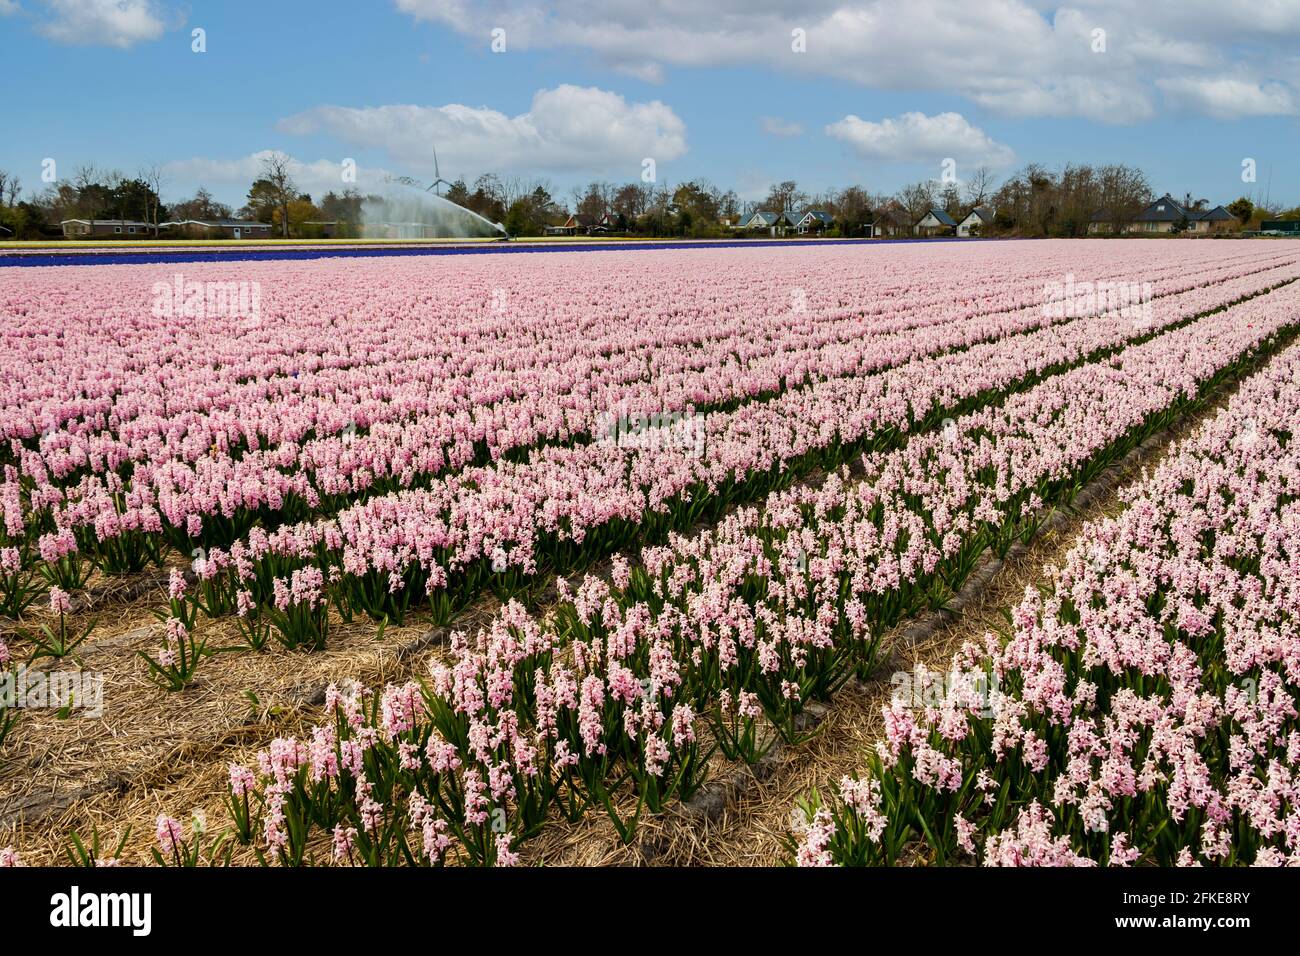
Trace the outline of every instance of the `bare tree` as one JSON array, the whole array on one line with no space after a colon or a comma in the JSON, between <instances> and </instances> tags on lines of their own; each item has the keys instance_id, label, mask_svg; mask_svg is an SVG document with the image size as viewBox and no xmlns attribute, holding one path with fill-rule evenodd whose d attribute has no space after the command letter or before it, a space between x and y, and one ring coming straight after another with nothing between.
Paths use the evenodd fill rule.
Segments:
<instances>
[{"instance_id":1,"label":"bare tree","mask_svg":"<svg viewBox=\"0 0 1300 956\"><path fill-rule=\"evenodd\" d=\"M774 184L770 187L768 196L764 203L767 211L782 213L790 212L803 205L808 201L808 195L799 189L796 182L791 180Z\"/></svg>"},{"instance_id":2,"label":"bare tree","mask_svg":"<svg viewBox=\"0 0 1300 956\"><path fill-rule=\"evenodd\" d=\"M965 194L967 203L973 208L984 206L990 198L995 188L995 178L988 166L980 166L972 173L970 178L965 185Z\"/></svg>"},{"instance_id":3,"label":"bare tree","mask_svg":"<svg viewBox=\"0 0 1300 956\"><path fill-rule=\"evenodd\" d=\"M905 187L898 192L897 199L900 205L906 209L912 225L923 218L929 210L936 205L936 197L935 182L931 180L923 180Z\"/></svg>"},{"instance_id":4,"label":"bare tree","mask_svg":"<svg viewBox=\"0 0 1300 956\"><path fill-rule=\"evenodd\" d=\"M16 174L12 174L8 177L7 184L7 192L4 200L4 204L11 207L16 205L22 190L22 186L21 179Z\"/></svg>"},{"instance_id":5,"label":"bare tree","mask_svg":"<svg viewBox=\"0 0 1300 956\"><path fill-rule=\"evenodd\" d=\"M270 186L281 215L282 223L282 234L284 238L289 238L289 203L297 196L297 187L291 173L291 158L282 152L274 151L263 157L261 167L262 177Z\"/></svg>"},{"instance_id":6,"label":"bare tree","mask_svg":"<svg viewBox=\"0 0 1300 956\"><path fill-rule=\"evenodd\" d=\"M101 174L97 167L89 163L77 167L74 171L73 183L78 192L79 211L88 219L91 237L94 235L96 207L94 194L87 192L94 187L98 186Z\"/></svg>"},{"instance_id":7,"label":"bare tree","mask_svg":"<svg viewBox=\"0 0 1300 956\"><path fill-rule=\"evenodd\" d=\"M162 166L155 161L141 167L137 175L139 179L147 185L152 192L152 198L148 201L152 208L148 211L153 227L154 239L159 236L159 214L161 202L161 192L165 181Z\"/></svg>"}]
</instances>

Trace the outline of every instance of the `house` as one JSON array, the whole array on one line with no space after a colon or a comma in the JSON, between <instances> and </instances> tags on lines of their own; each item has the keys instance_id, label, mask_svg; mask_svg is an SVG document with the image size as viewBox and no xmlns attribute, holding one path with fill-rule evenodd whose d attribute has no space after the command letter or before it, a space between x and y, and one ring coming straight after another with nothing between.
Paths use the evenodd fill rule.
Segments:
<instances>
[{"instance_id":1,"label":"house","mask_svg":"<svg viewBox=\"0 0 1300 956\"><path fill-rule=\"evenodd\" d=\"M1167 234L1175 232L1185 225L1187 234L1205 235L1234 229L1238 224L1236 218L1221 205L1209 210L1190 209L1167 194L1152 203L1130 223L1120 224L1109 210L1101 209L1094 213L1090 219L1088 229L1090 235L1109 233Z\"/></svg>"},{"instance_id":2,"label":"house","mask_svg":"<svg viewBox=\"0 0 1300 956\"><path fill-rule=\"evenodd\" d=\"M269 238L274 235L272 224L251 221L219 219L202 220L189 219L162 223L163 228L167 228L171 234L191 238L225 238L234 239Z\"/></svg>"},{"instance_id":3,"label":"house","mask_svg":"<svg viewBox=\"0 0 1300 956\"><path fill-rule=\"evenodd\" d=\"M1127 231L1127 226L1118 228L1114 216L1110 209L1102 208L1093 213L1090 218L1087 231L1089 235L1095 235L1120 231Z\"/></svg>"},{"instance_id":4,"label":"house","mask_svg":"<svg viewBox=\"0 0 1300 956\"><path fill-rule=\"evenodd\" d=\"M563 224L545 227L544 232L548 235L596 235L608 233L612 230L615 221L607 214L597 217L584 214L573 214L568 217Z\"/></svg>"},{"instance_id":5,"label":"house","mask_svg":"<svg viewBox=\"0 0 1300 956\"><path fill-rule=\"evenodd\" d=\"M964 218L957 225L957 235L961 237L969 237L986 233L993 224L995 213L990 207L976 207Z\"/></svg>"},{"instance_id":6,"label":"house","mask_svg":"<svg viewBox=\"0 0 1300 956\"><path fill-rule=\"evenodd\" d=\"M146 222L116 219L91 220L77 219L62 220L60 224L63 236L71 238L106 237L129 238L151 236L154 228L152 224Z\"/></svg>"},{"instance_id":7,"label":"house","mask_svg":"<svg viewBox=\"0 0 1300 956\"><path fill-rule=\"evenodd\" d=\"M741 220L741 227L748 230L766 230L773 236L785 234L792 226L790 219L784 212L773 212L760 210Z\"/></svg>"},{"instance_id":8,"label":"house","mask_svg":"<svg viewBox=\"0 0 1300 956\"><path fill-rule=\"evenodd\" d=\"M1195 234L1211 234L1231 230L1238 225L1238 220L1221 205L1209 210L1198 213L1190 220L1188 231Z\"/></svg>"},{"instance_id":9,"label":"house","mask_svg":"<svg viewBox=\"0 0 1300 956\"><path fill-rule=\"evenodd\" d=\"M924 236L947 235L956 229L957 223L942 209L932 208L914 225L914 234Z\"/></svg>"},{"instance_id":10,"label":"house","mask_svg":"<svg viewBox=\"0 0 1300 956\"><path fill-rule=\"evenodd\" d=\"M899 204L895 203L875 212L872 223L867 226L866 234L872 238L889 238L909 235L911 231L911 223L909 214Z\"/></svg>"},{"instance_id":11,"label":"house","mask_svg":"<svg viewBox=\"0 0 1300 956\"><path fill-rule=\"evenodd\" d=\"M796 221L796 227L798 234L804 234L812 232L820 232L830 228L834 222L834 216L822 210L815 210L809 209Z\"/></svg>"},{"instance_id":12,"label":"house","mask_svg":"<svg viewBox=\"0 0 1300 956\"><path fill-rule=\"evenodd\" d=\"M1176 231L1185 220L1188 224L1198 213L1190 212L1167 194L1148 206L1133 222L1132 231L1140 233L1168 233Z\"/></svg>"}]
</instances>

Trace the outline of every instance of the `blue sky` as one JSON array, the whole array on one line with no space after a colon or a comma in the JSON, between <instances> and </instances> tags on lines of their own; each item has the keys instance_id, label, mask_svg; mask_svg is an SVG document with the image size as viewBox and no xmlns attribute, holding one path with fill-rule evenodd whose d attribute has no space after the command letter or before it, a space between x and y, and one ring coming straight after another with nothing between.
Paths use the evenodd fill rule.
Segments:
<instances>
[{"instance_id":1,"label":"blue sky","mask_svg":"<svg viewBox=\"0 0 1300 956\"><path fill-rule=\"evenodd\" d=\"M549 181L560 196L587 179L632 180L651 157L660 182L703 177L752 199L773 181L793 178L809 193L857 182L878 193L939 174L943 159L954 158L958 177L982 164L1002 175L1025 163L1125 162L1145 168L1156 188L1226 202L1243 194L1299 204L1300 0L1074 0L1069 7L1032 0L559 0L551 3L453 0L221 0L0 0L0 60L9 80L0 166L39 189L42 159L53 158L62 177L85 161L131 173L148 161L166 164L164 199L183 198L202 182L223 200L239 206L263 150L280 149L298 160L297 180L314 195L343 185L340 162L355 159L361 187L391 172L430 178L435 141L444 177L471 179L482 171ZM1257 182L1242 183L1242 161L1255 159ZM195 28L205 30L206 52L192 52Z\"/></svg>"}]
</instances>

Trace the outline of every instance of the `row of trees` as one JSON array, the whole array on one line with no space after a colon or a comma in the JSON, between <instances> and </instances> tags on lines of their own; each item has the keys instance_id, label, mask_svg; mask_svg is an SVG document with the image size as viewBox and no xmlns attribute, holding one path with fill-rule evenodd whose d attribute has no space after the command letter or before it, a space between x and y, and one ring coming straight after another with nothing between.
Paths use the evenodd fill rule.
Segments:
<instances>
[{"instance_id":1,"label":"row of trees","mask_svg":"<svg viewBox=\"0 0 1300 956\"><path fill-rule=\"evenodd\" d=\"M84 219L93 222L106 219L130 219L153 224L155 233L168 212L159 199L164 181L161 165L153 164L143 167L132 177L117 170L102 170L90 163L76 168L71 178L51 184L28 201L20 200L23 193L21 178L0 169L0 224L16 238L39 238L64 219Z\"/></svg>"},{"instance_id":2,"label":"row of trees","mask_svg":"<svg viewBox=\"0 0 1300 956\"><path fill-rule=\"evenodd\" d=\"M936 207L959 221L977 206L997 211L990 232L1009 235L1070 237L1087 235L1092 215L1102 209L1117 226L1131 223L1156 195L1145 172L1132 166L1069 164L1058 170L1031 163L999 183L987 167L976 168L963 182L923 180L889 194L873 193L858 184L811 194L790 179L773 184L763 200L745 202L703 178L675 185L639 181L621 184L598 181L573 189L567 203L557 198L549 181L483 174L470 184L461 178L446 187L445 197L520 236L538 235L574 214L589 221L607 221L614 232L643 235L707 237L729 233L742 218L760 209L796 215L812 207L832 214L835 234L858 237L876 216L889 210L901 221L914 222ZM0 169L0 225L20 239L49 234L64 219L129 219L152 224L157 236L161 221L241 218L271 224L279 235L305 237L320 234L319 222L333 223L333 234L343 237L360 235L363 206L369 198L350 186L315 201L295 183L289 157L276 153L266 156L241 208L235 211L201 186L193 197L163 204L164 176L158 163L141 167L133 177L87 164L76 168L71 178L52 184L25 201L20 179ZM1242 223L1300 214L1300 210L1281 210L1242 197L1228 206ZM1185 204L1192 211L1207 208L1209 201L1186 195ZM416 180L402 180L420 189Z\"/></svg>"}]
</instances>

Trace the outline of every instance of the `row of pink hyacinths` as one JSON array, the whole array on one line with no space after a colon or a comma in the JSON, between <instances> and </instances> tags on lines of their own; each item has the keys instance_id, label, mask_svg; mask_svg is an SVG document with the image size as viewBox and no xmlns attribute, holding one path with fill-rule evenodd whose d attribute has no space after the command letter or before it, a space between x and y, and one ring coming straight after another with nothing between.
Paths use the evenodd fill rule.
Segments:
<instances>
[{"instance_id":1,"label":"row of pink hyacinths","mask_svg":"<svg viewBox=\"0 0 1300 956\"><path fill-rule=\"evenodd\" d=\"M546 548L587 547L598 553L600 536L617 527L639 527L670 512L707 501L734 483L761 474L778 475L802 457L896 431L906 432L927 415L1015 387L1027 378L1069 365L1296 276L1295 266L1280 271L1170 297L1157 304L1149 326L1118 314L1085 318L933 357L918 359L875 375L836 379L786 393L772 401L705 416L702 455L687 442L625 447L610 443L540 449L525 463L499 462L435 482L431 488L378 497L342 511L335 519L290 525L268 534L259 529L228 552L212 552L213 570L229 564L242 581L267 577L266 568L301 562L325 562L333 580L347 585L366 576L381 579L387 590L402 593L416 579L425 593L436 594L455 577L483 568L532 574L545 567ZM1230 321L1259 329L1294 307L1300 292L1292 285L1229 308Z\"/></svg>"},{"instance_id":2,"label":"row of pink hyacinths","mask_svg":"<svg viewBox=\"0 0 1300 956\"><path fill-rule=\"evenodd\" d=\"M787 740L799 737L796 717L809 700L828 697L849 675L872 673L882 632L901 618L957 588L981 553L1036 525L1046 504L1071 488L1071 476L1106 461L1183 409L1207 383L1253 356L1300 320L1300 293L1289 287L1254 303L1209 316L1124 351L1114 360L1084 365L936 431L920 433L896 451L865 456L860 480L838 472L819 487L776 492L759 508L743 508L711 530L645 551L638 565L616 558L609 581L588 575L575 591L561 583L559 609L537 620L512 601L476 637L454 636L448 658L434 661L426 686L389 687L378 696L358 686L331 690L326 721L306 739L280 739L258 757L258 770L232 767L230 805L240 836L266 860L294 864L324 860L314 848L350 863L515 863L520 845L555 816L606 811L629 840L641 810L687 795L701 782L701 741L711 739L741 759L757 759L754 732L760 711ZM998 861L1058 862L1075 858L1039 805L1024 806L1015 825L989 839L985 851ZM846 780L841 795L866 843L886 840L890 825L883 782ZM799 855L807 863L833 854L839 822L822 809L811 813ZM961 778L961 765L938 751L916 764L931 786L953 787ZM914 746L903 717L889 709L891 741ZM994 790L983 774L973 785L979 797Z\"/></svg>"},{"instance_id":3,"label":"row of pink hyacinths","mask_svg":"<svg viewBox=\"0 0 1300 956\"><path fill-rule=\"evenodd\" d=\"M672 320L673 332L646 343L648 319L624 301L594 336L588 319L556 320L551 300L528 298L500 316L476 300L467 304L464 335L453 322L446 338L413 337L367 313L368 322L386 329L378 351L358 345L326 364L321 355L367 337L339 333L338 303L305 312L308 329L329 338L296 340L293 356L262 356L263 334L131 320L149 331L144 341L166 368L150 367L150 355L130 348L126 370L117 349L108 368L85 371L106 393L77 415L81 397L63 396L58 414L25 401L31 390L13 382L10 482L24 476L36 485L24 507L50 513L58 527L91 528L101 542L131 530L156 535L164 522L204 544L204 518L275 515L295 504L298 511L330 510L375 487L415 487L472 464L481 445L492 459L548 441L567 441L595 431L610 416L687 412L816 382L879 371L924 356L1053 324L1041 307L1043 284L1078 266L1059 249L1031 255L1019 277L973 278L965 269L989 270L979 256L955 270L965 286L982 290L957 301L915 302L915 291L893 296L887 280L854 278L855 262L831 250L825 274L814 277L795 256L744 265L766 276L764 288L746 284L721 303L708 254L692 252L672 261L687 289L656 304ZM1281 274L1295 257L1220 255L1197 267L1153 265L1142 278L1157 283L1161 296ZM183 368L171 339L202 331L230 346L196 356L204 371L188 384L174 378ZM40 361L31 364L32 324L49 316L34 308L21 316L13 337L27 349L37 396L53 388ZM1124 260L1111 254L1094 271L1101 277L1124 277ZM578 303L589 301L598 272L568 290ZM266 369L241 360L239 347L274 362ZM143 398L159 388L167 397L162 409ZM577 369L559 368L567 351L577 351ZM807 299L793 305L788 290L799 283ZM68 343L49 353L67 361Z\"/></svg>"},{"instance_id":4,"label":"row of pink hyacinths","mask_svg":"<svg viewBox=\"0 0 1300 956\"><path fill-rule=\"evenodd\" d=\"M969 681L925 707L897 698L884 709L887 731L866 774L843 779L838 796L804 802L794 816L796 860L804 865L895 862L901 857L977 860L986 865L1294 865L1300 861L1300 635L1300 446L1294 438L1300 415L1300 347L1291 347L1243 384L1230 403L1124 495L1122 514L1088 525L1042 589L1028 588L1008 634L960 649L951 672L983 675L992 693L973 697Z\"/></svg>"},{"instance_id":5,"label":"row of pink hyacinths","mask_svg":"<svg viewBox=\"0 0 1300 956\"><path fill-rule=\"evenodd\" d=\"M602 385L602 365L638 357L660 374L693 367L707 369L711 349L747 347L746 359L801 344L836 341L840 320L873 316L880 329L901 328L1038 304L1043 280L1074 271L1100 278L1124 277L1127 263L1111 249L1086 252L1064 245L1020 250L1014 258L993 250L966 250L920 285L915 269L931 271L932 255L897 249L873 253L865 277L861 252L820 248L814 258L773 251L664 253L457 261L453 270L413 259L369 264L374 281L351 289L339 279L355 267L348 261L240 265L239 278L264 284L263 323L252 328L238 317L149 318L153 283L173 278L171 266L31 271L15 276L1 301L10 321L0 345L32 365L28 375L4 382L0 437L32 438L47 431L90 438L104 430L131 443L155 432L187 462L254 434L271 445L360 423L350 413L332 414L316 398L363 406L376 422L389 420L386 405L404 418L403 402L446 401L421 412L480 415L507 395L569 394L577 384ZM1200 247L1189 254L1143 249L1145 280L1157 281L1210 267L1271 258ZM789 324L790 289L804 290L808 312L828 321L800 331ZM233 279L226 267L193 264L190 279L219 281ZM445 395L408 394L408 384L446 385ZM177 388L201 369L209 389ZM67 380L53 373L56 368L76 370ZM357 396L358 385L376 390ZM545 370L554 380L532 378Z\"/></svg>"}]
</instances>

